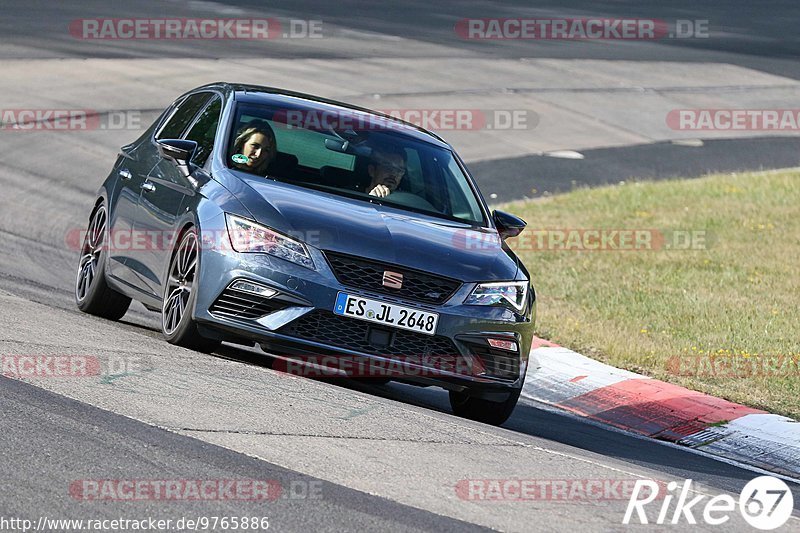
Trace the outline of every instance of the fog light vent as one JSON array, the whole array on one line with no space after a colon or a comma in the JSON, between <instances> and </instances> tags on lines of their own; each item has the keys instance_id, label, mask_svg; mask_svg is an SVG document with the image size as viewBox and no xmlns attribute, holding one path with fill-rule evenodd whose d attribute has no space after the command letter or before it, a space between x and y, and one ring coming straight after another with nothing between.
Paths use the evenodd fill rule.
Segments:
<instances>
[{"instance_id":1,"label":"fog light vent","mask_svg":"<svg viewBox=\"0 0 800 533\"><path fill-rule=\"evenodd\" d=\"M231 289L258 295L267 298L271 297L279 293L277 290L252 282L243 280L239 280L231 285Z\"/></svg>"},{"instance_id":2,"label":"fog light vent","mask_svg":"<svg viewBox=\"0 0 800 533\"><path fill-rule=\"evenodd\" d=\"M516 352L518 351L517 344L515 341L500 339L489 338L488 341L490 346L494 348L509 351Z\"/></svg>"}]
</instances>

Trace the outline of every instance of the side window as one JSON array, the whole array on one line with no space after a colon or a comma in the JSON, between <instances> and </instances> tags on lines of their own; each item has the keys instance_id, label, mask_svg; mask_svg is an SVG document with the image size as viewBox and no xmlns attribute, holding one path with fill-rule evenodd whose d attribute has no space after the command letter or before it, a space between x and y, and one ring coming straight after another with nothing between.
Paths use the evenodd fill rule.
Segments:
<instances>
[{"instance_id":1,"label":"side window","mask_svg":"<svg viewBox=\"0 0 800 533\"><path fill-rule=\"evenodd\" d=\"M222 105L222 100L216 95L213 101L202 111L186 136L186 139L195 141L199 144L192 161L199 166L203 166L212 151L219 122Z\"/></svg>"},{"instance_id":2,"label":"side window","mask_svg":"<svg viewBox=\"0 0 800 533\"><path fill-rule=\"evenodd\" d=\"M162 127L156 136L156 140L165 139L179 139L186 128L190 124L197 113L211 97L211 93L198 93L189 96L184 101L179 104L177 109Z\"/></svg>"}]
</instances>

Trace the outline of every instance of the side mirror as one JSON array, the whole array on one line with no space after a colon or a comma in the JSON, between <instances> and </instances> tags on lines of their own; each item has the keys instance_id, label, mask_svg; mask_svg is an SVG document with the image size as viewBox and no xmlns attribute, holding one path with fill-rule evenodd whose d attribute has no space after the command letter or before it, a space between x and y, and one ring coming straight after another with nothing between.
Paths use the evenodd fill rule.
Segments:
<instances>
[{"instance_id":1,"label":"side mirror","mask_svg":"<svg viewBox=\"0 0 800 533\"><path fill-rule=\"evenodd\" d=\"M527 224L524 220L511 214L496 210L493 213L493 219L502 240L518 236L525 228Z\"/></svg>"},{"instance_id":2,"label":"side mirror","mask_svg":"<svg viewBox=\"0 0 800 533\"><path fill-rule=\"evenodd\" d=\"M189 163L197 148L197 142L189 140L173 139L164 139L157 142L158 150L161 156L177 165L185 177L189 177L191 173Z\"/></svg>"}]
</instances>

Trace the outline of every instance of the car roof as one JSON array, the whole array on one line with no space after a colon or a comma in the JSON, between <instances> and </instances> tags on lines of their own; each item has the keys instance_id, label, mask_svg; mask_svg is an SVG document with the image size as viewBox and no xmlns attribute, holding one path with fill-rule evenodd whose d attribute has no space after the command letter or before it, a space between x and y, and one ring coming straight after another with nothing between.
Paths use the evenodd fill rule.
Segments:
<instances>
[{"instance_id":1,"label":"car roof","mask_svg":"<svg viewBox=\"0 0 800 533\"><path fill-rule=\"evenodd\" d=\"M340 113L344 111L351 114L365 114L371 117L379 118L382 123L391 122L391 129L405 134L417 140L433 144L448 149L452 149L450 145L436 134L416 125L377 111L349 104L312 95L278 88L255 85L223 82L219 82L196 88L193 92L202 89L217 89L227 93L237 101L241 102L277 106L284 105L293 108L300 107L309 111L324 113Z\"/></svg>"}]
</instances>

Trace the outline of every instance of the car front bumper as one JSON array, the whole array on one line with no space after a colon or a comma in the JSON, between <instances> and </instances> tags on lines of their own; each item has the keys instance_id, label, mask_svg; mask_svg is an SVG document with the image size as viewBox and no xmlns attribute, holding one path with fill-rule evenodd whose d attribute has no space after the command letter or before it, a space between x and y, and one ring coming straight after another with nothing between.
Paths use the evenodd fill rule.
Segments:
<instances>
[{"instance_id":1,"label":"car front bumper","mask_svg":"<svg viewBox=\"0 0 800 533\"><path fill-rule=\"evenodd\" d=\"M267 254L238 252L204 245L201 249L200 276L193 318L200 324L202 333L226 340L246 339L261 344L266 351L280 356L315 362L321 361L320 356L368 362L367 369L391 369L391 379L441 387L449 390L488 394L511 391L522 387L528 364L528 354L532 341L535 304L532 296L526 315L519 315L503 307L462 305L476 284L464 283L444 304L438 305L420 303L383 294L342 286L321 251L308 247L316 268L312 270ZM439 317L435 339L420 333L394 333L388 346L374 346L369 343L375 325L355 318L337 316L332 313L337 296L341 292L437 313ZM261 306L237 314L222 307L220 297L230 293L230 284L239 280L254 282L279 291ZM517 352L495 349L488 345L488 338L515 341ZM319 326L316 330L303 329L303 323ZM398 352L400 340L409 350ZM247 301L235 307L240 310L249 306ZM384 375L366 376L356 373L359 377L388 377ZM367 337L359 341L362 329ZM394 329L377 326L379 330ZM442 356L443 346L449 346Z\"/></svg>"}]
</instances>

